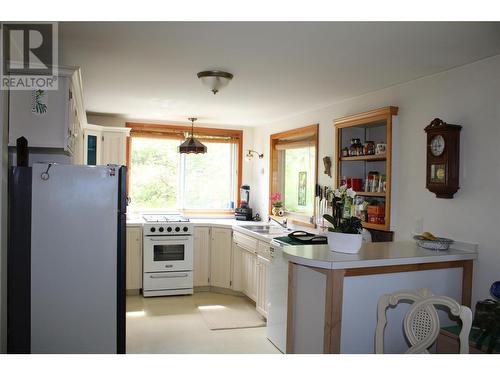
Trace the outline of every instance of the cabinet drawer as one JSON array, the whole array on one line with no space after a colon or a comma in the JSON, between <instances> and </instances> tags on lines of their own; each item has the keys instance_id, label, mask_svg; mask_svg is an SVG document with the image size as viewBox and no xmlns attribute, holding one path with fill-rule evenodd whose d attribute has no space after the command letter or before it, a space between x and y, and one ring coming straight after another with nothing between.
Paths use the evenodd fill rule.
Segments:
<instances>
[{"instance_id":1,"label":"cabinet drawer","mask_svg":"<svg viewBox=\"0 0 500 375\"><path fill-rule=\"evenodd\" d=\"M233 236L234 240L235 243L239 246L244 249L252 252L256 252L258 247L258 243L259 241L249 236L240 233L235 231Z\"/></svg>"},{"instance_id":2,"label":"cabinet drawer","mask_svg":"<svg viewBox=\"0 0 500 375\"><path fill-rule=\"evenodd\" d=\"M143 285L144 289L148 290L183 289L193 288L193 275L192 271L180 271L178 272L166 272L144 273L144 281Z\"/></svg>"}]
</instances>

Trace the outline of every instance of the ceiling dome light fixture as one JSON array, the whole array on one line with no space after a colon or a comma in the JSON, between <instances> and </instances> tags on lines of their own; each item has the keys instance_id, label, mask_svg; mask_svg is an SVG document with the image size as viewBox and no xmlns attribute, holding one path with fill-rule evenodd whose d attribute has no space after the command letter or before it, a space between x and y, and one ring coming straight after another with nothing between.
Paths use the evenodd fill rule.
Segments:
<instances>
[{"instance_id":1,"label":"ceiling dome light fixture","mask_svg":"<svg viewBox=\"0 0 500 375\"><path fill-rule=\"evenodd\" d=\"M178 149L181 154L183 153L188 154L194 153L195 154L203 154L207 152L207 147L201 143L201 142L194 138L193 134L194 126L194 121L198 120L196 119L198 118L189 118L189 119L192 123L191 135L180 145Z\"/></svg>"},{"instance_id":2,"label":"ceiling dome light fixture","mask_svg":"<svg viewBox=\"0 0 500 375\"><path fill-rule=\"evenodd\" d=\"M214 95L222 88L228 85L230 81L233 77L233 74L227 72L216 70L207 70L209 71L204 71L197 73L198 78L202 80L202 83L210 88Z\"/></svg>"}]
</instances>

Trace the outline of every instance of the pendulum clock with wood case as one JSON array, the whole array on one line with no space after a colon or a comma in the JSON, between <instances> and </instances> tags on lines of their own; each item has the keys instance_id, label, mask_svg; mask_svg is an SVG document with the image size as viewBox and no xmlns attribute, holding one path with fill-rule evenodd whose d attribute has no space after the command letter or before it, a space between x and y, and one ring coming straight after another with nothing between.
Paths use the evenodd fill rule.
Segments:
<instances>
[{"instance_id":1,"label":"pendulum clock with wood case","mask_svg":"<svg viewBox=\"0 0 500 375\"><path fill-rule=\"evenodd\" d=\"M391 194L392 138L393 125L399 108L391 106L344 117L334 120L336 142L335 143L335 167L336 172L334 184L337 189L340 185L342 177L361 179L365 182L371 172L375 172L385 176L385 191L367 191L363 187L360 191L356 191L357 195L362 197L372 205L383 206L383 223L362 222L363 227L382 231L390 231ZM385 152L379 152L375 154L366 154L355 156L342 155L342 149L349 148L352 138L357 138L363 143L370 141L380 144L385 144Z\"/></svg>"},{"instance_id":2,"label":"pendulum clock with wood case","mask_svg":"<svg viewBox=\"0 0 500 375\"><path fill-rule=\"evenodd\" d=\"M444 198L451 199L459 188L459 165L460 143L460 134L462 126L458 125L448 124L436 117L425 129L427 135L426 170L426 185L427 189L435 194L437 198Z\"/></svg>"}]
</instances>

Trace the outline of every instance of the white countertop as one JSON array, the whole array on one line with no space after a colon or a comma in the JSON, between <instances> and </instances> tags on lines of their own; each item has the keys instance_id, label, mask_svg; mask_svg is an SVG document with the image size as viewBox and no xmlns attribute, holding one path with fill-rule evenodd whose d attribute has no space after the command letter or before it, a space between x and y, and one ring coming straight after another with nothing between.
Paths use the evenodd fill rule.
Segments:
<instances>
[{"instance_id":1,"label":"white countertop","mask_svg":"<svg viewBox=\"0 0 500 375\"><path fill-rule=\"evenodd\" d=\"M465 244L460 245L461 249L455 248L451 248L446 251L438 251L428 250L418 247L414 241L398 241L394 242L364 243L358 254L346 254L330 251L327 245L282 246L284 256L290 261L297 264L329 269L342 269L397 265L453 261L477 259L477 245Z\"/></svg>"},{"instance_id":2,"label":"white countertop","mask_svg":"<svg viewBox=\"0 0 500 375\"><path fill-rule=\"evenodd\" d=\"M276 224L268 223L265 221L248 221L236 220L233 218L190 218L190 222L196 227L205 226L228 228L235 230L253 237L261 241L270 242L275 237L283 236L287 235L290 231L284 231ZM241 227L248 226L263 226L265 225L272 225L277 229L271 233L273 234L260 234ZM129 226L142 226L145 222L141 216L127 218L126 224Z\"/></svg>"}]
</instances>

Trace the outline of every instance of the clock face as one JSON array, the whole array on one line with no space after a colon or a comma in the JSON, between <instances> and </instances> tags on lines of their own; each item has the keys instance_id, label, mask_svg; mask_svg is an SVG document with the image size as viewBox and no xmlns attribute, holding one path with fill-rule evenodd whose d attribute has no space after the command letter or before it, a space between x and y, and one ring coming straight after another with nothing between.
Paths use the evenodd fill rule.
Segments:
<instances>
[{"instance_id":1,"label":"clock face","mask_svg":"<svg viewBox=\"0 0 500 375\"><path fill-rule=\"evenodd\" d=\"M440 156L444 151L445 145L445 141L442 135L437 135L432 138L430 145L431 153L435 156Z\"/></svg>"}]
</instances>

